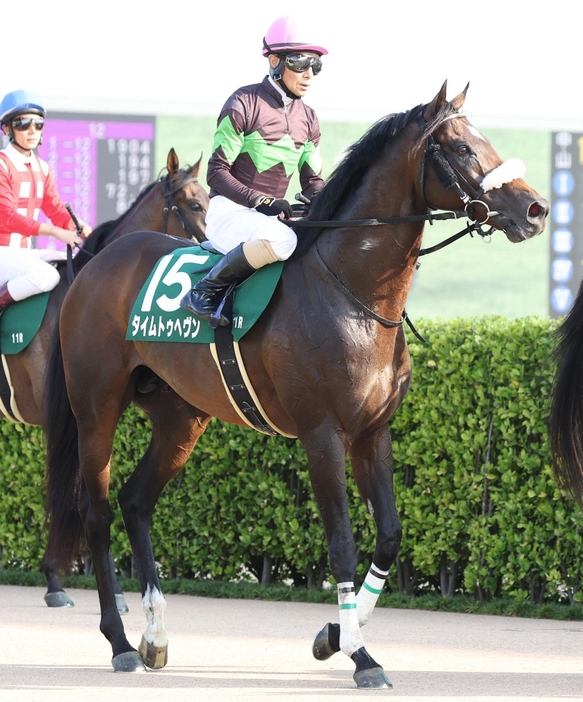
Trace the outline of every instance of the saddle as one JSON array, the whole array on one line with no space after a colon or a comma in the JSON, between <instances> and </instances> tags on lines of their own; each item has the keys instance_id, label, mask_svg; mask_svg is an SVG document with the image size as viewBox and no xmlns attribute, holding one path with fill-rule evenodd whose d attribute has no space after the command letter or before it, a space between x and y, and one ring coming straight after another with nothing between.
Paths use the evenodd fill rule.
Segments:
<instances>
[{"instance_id":1,"label":"saddle","mask_svg":"<svg viewBox=\"0 0 583 702\"><path fill-rule=\"evenodd\" d=\"M253 275L234 288L229 289L222 303L226 316L232 320L231 326L212 328L209 323L192 315L181 308L179 303L185 293L213 267L222 256L208 246L189 246L162 257L156 264L136 299L130 315L126 336L126 340L141 341L202 343L210 345L211 353L220 372L226 392L235 410L247 425L264 434L290 436L275 426L268 418L248 378L239 348L239 341L255 324L269 303L280 279L284 262L274 263L257 270Z\"/></svg>"},{"instance_id":2,"label":"saddle","mask_svg":"<svg viewBox=\"0 0 583 702\"><path fill-rule=\"evenodd\" d=\"M14 392L6 359L6 355L15 355L26 349L31 342L41 326L47 308L50 292L45 292L14 303L0 312L0 412L13 422L21 422L14 396Z\"/></svg>"},{"instance_id":3,"label":"saddle","mask_svg":"<svg viewBox=\"0 0 583 702\"><path fill-rule=\"evenodd\" d=\"M211 344L215 341L215 330L205 321L197 318L179 307L180 300L223 256L199 245L176 250L162 257L156 264L141 290L134 304L130 315L126 339L134 341L150 341ZM283 262L276 262L260 269L234 289L232 327L234 340L238 342L255 324L267 306L278 284L283 268Z\"/></svg>"}]
</instances>

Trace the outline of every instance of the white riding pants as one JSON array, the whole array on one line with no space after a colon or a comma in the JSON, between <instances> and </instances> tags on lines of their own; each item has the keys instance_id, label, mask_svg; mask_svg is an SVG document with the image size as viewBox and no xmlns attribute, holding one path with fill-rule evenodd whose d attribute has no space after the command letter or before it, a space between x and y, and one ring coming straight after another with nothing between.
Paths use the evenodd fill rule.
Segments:
<instances>
[{"instance_id":1,"label":"white riding pants","mask_svg":"<svg viewBox=\"0 0 583 702\"><path fill-rule=\"evenodd\" d=\"M242 243L255 240L265 240L269 242L278 260L287 260L296 248L297 240L295 232L277 217L270 217L258 212L254 209L239 205L223 196L214 196L210 200L206 218L206 236L214 248L222 253L227 253Z\"/></svg>"},{"instance_id":2,"label":"white riding pants","mask_svg":"<svg viewBox=\"0 0 583 702\"><path fill-rule=\"evenodd\" d=\"M0 285L7 284L8 292L15 301L21 300L40 293L49 291L56 287L60 279L58 272L48 261L62 260L66 257L64 253L46 249L30 249L7 247L0 247Z\"/></svg>"}]
</instances>

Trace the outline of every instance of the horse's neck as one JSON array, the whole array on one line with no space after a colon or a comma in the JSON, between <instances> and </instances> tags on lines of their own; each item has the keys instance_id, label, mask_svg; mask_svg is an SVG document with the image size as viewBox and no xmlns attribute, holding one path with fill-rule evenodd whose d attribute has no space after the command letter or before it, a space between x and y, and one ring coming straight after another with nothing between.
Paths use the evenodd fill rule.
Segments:
<instances>
[{"instance_id":1,"label":"horse's neck","mask_svg":"<svg viewBox=\"0 0 583 702\"><path fill-rule=\"evenodd\" d=\"M161 192L157 185L148 193L135 209L128 210L127 216L122 218L118 225L108 236L106 244L109 244L126 234L142 230L149 231L162 231L163 202L161 198Z\"/></svg>"},{"instance_id":2,"label":"horse's neck","mask_svg":"<svg viewBox=\"0 0 583 702\"><path fill-rule=\"evenodd\" d=\"M319 250L330 267L355 295L371 304L380 315L397 319L402 312L412 283L423 230L424 222L405 222L371 227L359 227L331 230L321 235L318 244ZM406 158L402 158L403 166L389 160L370 169L358 192L363 194L343 208L341 218L348 220L418 215L425 212L415 196L415 185L411 178L404 177Z\"/></svg>"}]
</instances>

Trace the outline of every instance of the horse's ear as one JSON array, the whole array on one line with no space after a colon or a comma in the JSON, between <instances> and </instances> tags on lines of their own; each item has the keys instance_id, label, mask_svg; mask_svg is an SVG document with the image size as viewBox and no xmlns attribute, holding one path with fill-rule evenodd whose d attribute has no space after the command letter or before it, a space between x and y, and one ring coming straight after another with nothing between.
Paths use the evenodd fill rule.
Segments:
<instances>
[{"instance_id":1,"label":"horse's ear","mask_svg":"<svg viewBox=\"0 0 583 702\"><path fill-rule=\"evenodd\" d=\"M191 175L195 177L198 177L201 163L202 161L203 155L201 152L201 155L198 161L192 166L191 171Z\"/></svg>"},{"instance_id":2,"label":"horse's ear","mask_svg":"<svg viewBox=\"0 0 583 702\"><path fill-rule=\"evenodd\" d=\"M426 107L424 111L423 116L426 122L430 121L437 113L441 107L445 104L446 100L447 79L443 84L439 92L435 97Z\"/></svg>"},{"instance_id":3,"label":"horse's ear","mask_svg":"<svg viewBox=\"0 0 583 702\"><path fill-rule=\"evenodd\" d=\"M174 176L179 170L179 160L177 154L172 146L168 154L167 161L167 168L169 175Z\"/></svg>"},{"instance_id":4,"label":"horse's ear","mask_svg":"<svg viewBox=\"0 0 583 702\"><path fill-rule=\"evenodd\" d=\"M468 82L464 90L457 96L451 101L457 112L459 112L463 106L470 83Z\"/></svg>"}]
</instances>

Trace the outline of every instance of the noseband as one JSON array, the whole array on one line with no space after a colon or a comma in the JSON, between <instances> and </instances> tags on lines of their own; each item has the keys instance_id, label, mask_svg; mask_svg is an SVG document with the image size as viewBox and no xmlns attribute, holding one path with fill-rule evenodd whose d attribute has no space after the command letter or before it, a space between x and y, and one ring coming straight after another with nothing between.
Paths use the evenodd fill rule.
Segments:
<instances>
[{"instance_id":1,"label":"noseband","mask_svg":"<svg viewBox=\"0 0 583 702\"><path fill-rule=\"evenodd\" d=\"M181 228L189 234L190 238L195 240L200 244L202 240L199 235L194 229L189 221L184 218L181 210L174 196L179 191L185 186L191 183L197 183L198 179L192 176L188 177L178 186L173 189L170 188L170 174L168 174L161 179L164 189L163 193L164 199L163 222L163 228L162 233L166 234L169 215L170 211L176 216L180 224Z\"/></svg>"},{"instance_id":2,"label":"noseband","mask_svg":"<svg viewBox=\"0 0 583 702\"><path fill-rule=\"evenodd\" d=\"M443 186L447 189L453 187L463 204L466 215L477 231L483 236L489 236L492 230L485 232L480 228L492 217L500 215L499 212L490 210L488 204L481 199L483 194L524 175L524 163L518 159L512 159L486 174L477 188L448 160L441 147L434 137L430 135L423 157L420 178L420 191L423 202L429 211L435 209L428 204L425 197L424 186L426 163L430 162ZM483 206L485 213L484 219L476 219L475 212L476 206ZM449 116L443 121L465 116L457 113Z\"/></svg>"},{"instance_id":3,"label":"noseband","mask_svg":"<svg viewBox=\"0 0 583 702\"><path fill-rule=\"evenodd\" d=\"M500 213L491 211L487 203L480 199L484 192L481 188L477 189L470 183L461 172L452 165L443 152L441 146L434 138L430 137L424 154L420 180L420 188L423 201L428 210L436 209L427 202L424 188L425 172L427 161L431 164L442 185L447 189L453 188L462 202L468 219L478 225L484 225L490 217ZM476 205L482 205L485 209L485 217L479 220L472 216Z\"/></svg>"}]
</instances>

